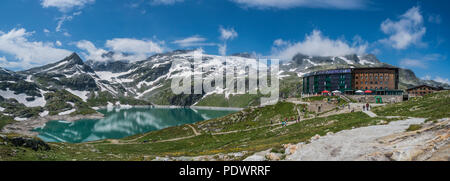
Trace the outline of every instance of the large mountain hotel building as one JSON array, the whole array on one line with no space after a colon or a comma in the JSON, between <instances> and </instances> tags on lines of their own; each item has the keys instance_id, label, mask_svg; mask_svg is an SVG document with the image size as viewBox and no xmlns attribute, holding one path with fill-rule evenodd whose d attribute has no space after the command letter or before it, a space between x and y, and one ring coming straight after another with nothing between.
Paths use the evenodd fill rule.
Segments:
<instances>
[{"instance_id":1,"label":"large mountain hotel building","mask_svg":"<svg viewBox=\"0 0 450 181\"><path fill-rule=\"evenodd\" d=\"M317 94L326 91L332 92L336 90L346 94L355 94L362 91L370 90L371 94L378 95L401 95L403 91L398 89L399 77L399 68L381 67L376 68L356 68L338 69L318 71L309 73L303 76L303 94Z\"/></svg>"}]
</instances>

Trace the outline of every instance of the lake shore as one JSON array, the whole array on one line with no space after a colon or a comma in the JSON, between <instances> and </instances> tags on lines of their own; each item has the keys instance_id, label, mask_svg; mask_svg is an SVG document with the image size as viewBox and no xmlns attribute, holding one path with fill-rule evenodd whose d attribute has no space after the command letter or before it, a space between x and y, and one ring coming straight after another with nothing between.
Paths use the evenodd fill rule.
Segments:
<instances>
[{"instance_id":1,"label":"lake shore","mask_svg":"<svg viewBox=\"0 0 450 181\"><path fill-rule=\"evenodd\" d=\"M103 114L96 112L98 113L86 115L77 115L73 116L69 115L57 115L31 118L25 121L17 121L11 124L6 125L1 131L1 132L6 133L14 133L29 136L37 136L38 134L37 132L31 131L33 130L40 127L44 127L47 122L55 120L62 120L66 121L71 122L83 119L100 119L105 118Z\"/></svg>"},{"instance_id":2,"label":"lake shore","mask_svg":"<svg viewBox=\"0 0 450 181\"><path fill-rule=\"evenodd\" d=\"M95 110L113 108L127 109L132 108L187 108L205 110L220 110L239 111L243 110L246 108L232 107L223 107L205 106L186 106L168 105L121 105L117 106L113 106L111 107L105 106L94 107Z\"/></svg>"},{"instance_id":3,"label":"lake shore","mask_svg":"<svg viewBox=\"0 0 450 181\"><path fill-rule=\"evenodd\" d=\"M29 136L37 136L39 133L32 131L37 128L44 127L47 122L57 120L62 120L66 121L71 122L83 119L103 119L104 115L98 112L94 114L84 115L77 115L73 116L69 115L57 115L32 118L24 121L17 121L11 124L5 126L0 132L7 133L14 133ZM104 109L111 109L118 108L122 109L141 108L165 108L169 109L178 108L188 108L198 110L219 110L236 111L240 111L245 108L227 107L223 107L201 106L185 106L163 105L119 105L110 107L106 106L94 107L95 110Z\"/></svg>"}]
</instances>

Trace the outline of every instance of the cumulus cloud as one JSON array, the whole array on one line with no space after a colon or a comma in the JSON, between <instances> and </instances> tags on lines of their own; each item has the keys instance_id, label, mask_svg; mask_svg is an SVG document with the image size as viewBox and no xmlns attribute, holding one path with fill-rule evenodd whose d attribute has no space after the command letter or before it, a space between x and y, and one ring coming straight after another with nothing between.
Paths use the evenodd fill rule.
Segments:
<instances>
[{"instance_id":1,"label":"cumulus cloud","mask_svg":"<svg viewBox=\"0 0 450 181\"><path fill-rule=\"evenodd\" d=\"M162 53L163 49L160 45L159 43L154 42L150 40L142 40L127 38L115 38L117 39L107 40L106 45L106 47L110 47L113 51L129 53L136 54L147 54L158 53Z\"/></svg>"},{"instance_id":2,"label":"cumulus cloud","mask_svg":"<svg viewBox=\"0 0 450 181\"><path fill-rule=\"evenodd\" d=\"M247 8L252 8L265 9L269 8L282 9L286 9L299 7L314 8L339 9L364 9L369 4L369 0L231 0L231 1L239 4Z\"/></svg>"},{"instance_id":3,"label":"cumulus cloud","mask_svg":"<svg viewBox=\"0 0 450 181\"><path fill-rule=\"evenodd\" d=\"M424 62L420 60L414 59L405 58L405 59L400 60L399 65L400 63L400 66L405 68L409 67L416 68L426 68L428 67Z\"/></svg>"},{"instance_id":4,"label":"cumulus cloud","mask_svg":"<svg viewBox=\"0 0 450 181\"><path fill-rule=\"evenodd\" d=\"M63 12L67 12L75 8L81 8L85 6L87 4L93 3L96 1L94 0L42 0L41 3L41 5L45 8L51 8L49 7L57 8L59 11Z\"/></svg>"},{"instance_id":5,"label":"cumulus cloud","mask_svg":"<svg viewBox=\"0 0 450 181\"><path fill-rule=\"evenodd\" d=\"M230 28L228 29L221 27L220 26L219 31L221 35L220 38L225 41L227 40L231 40L237 37L238 35L238 33L233 29L235 28Z\"/></svg>"},{"instance_id":6,"label":"cumulus cloud","mask_svg":"<svg viewBox=\"0 0 450 181\"><path fill-rule=\"evenodd\" d=\"M272 49L272 57L281 59L286 60L292 59L295 55L300 53L311 56L339 56L351 54L364 54L369 44L358 37L355 37L354 42L350 44L343 40L334 40L329 38L322 35L321 31L315 29L311 34L307 34L304 41L293 43L280 39L274 40L274 46Z\"/></svg>"},{"instance_id":7,"label":"cumulus cloud","mask_svg":"<svg viewBox=\"0 0 450 181\"><path fill-rule=\"evenodd\" d=\"M150 40L141 40L126 38L115 38L117 39L107 40L105 45L108 49L97 48L92 42L85 40L80 41L75 44L80 49L85 51L81 53L86 59L91 60L99 61L116 60L124 60L137 61L145 59L152 54L157 53L162 53L164 49L162 46L163 42L154 42ZM114 52L113 57L108 57L104 55L111 51Z\"/></svg>"},{"instance_id":8,"label":"cumulus cloud","mask_svg":"<svg viewBox=\"0 0 450 181\"><path fill-rule=\"evenodd\" d=\"M58 21L56 29L56 32L61 32L62 25L66 22L69 21L73 20L74 17L78 16L83 12L79 11L77 12L76 12L71 15L64 15L61 17L57 18Z\"/></svg>"},{"instance_id":9,"label":"cumulus cloud","mask_svg":"<svg viewBox=\"0 0 450 181\"><path fill-rule=\"evenodd\" d=\"M432 76L428 75L425 76L421 78L424 80L434 80L434 81L442 83L449 85L450 85L450 82L448 78L443 78L439 76L437 76L433 79Z\"/></svg>"},{"instance_id":10,"label":"cumulus cloud","mask_svg":"<svg viewBox=\"0 0 450 181\"><path fill-rule=\"evenodd\" d=\"M58 46L62 46L62 43L58 40L54 43Z\"/></svg>"},{"instance_id":11,"label":"cumulus cloud","mask_svg":"<svg viewBox=\"0 0 450 181\"><path fill-rule=\"evenodd\" d=\"M67 56L71 54L71 51L54 47L56 46L51 42L30 41L28 37L32 36L33 32L28 32L23 28L19 29L13 29L6 33L0 31L0 52L13 56L17 60L13 62L7 61L4 56L2 62L2 66L9 68L22 68L20 69L29 68L34 66L38 66L54 62L62 59Z\"/></svg>"},{"instance_id":12,"label":"cumulus cloud","mask_svg":"<svg viewBox=\"0 0 450 181\"><path fill-rule=\"evenodd\" d=\"M225 28L221 26L219 27L220 37L220 38L223 42L223 44L218 44L218 50L219 54L224 56L226 55L227 47L227 41L230 41L238 37L238 33L233 29L235 28Z\"/></svg>"},{"instance_id":13,"label":"cumulus cloud","mask_svg":"<svg viewBox=\"0 0 450 181\"><path fill-rule=\"evenodd\" d=\"M226 54L227 48L227 44L220 45L219 43L218 48L219 55L225 56Z\"/></svg>"},{"instance_id":14,"label":"cumulus cloud","mask_svg":"<svg viewBox=\"0 0 450 181\"><path fill-rule=\"evenodd\" d=\"M444 84L450 85L450 82L448 78L443 78L439 76L437 76L434 80L437 82L446 83Z\"/></svg>"},{"instance_id":15,"label":"cumulus cloud","mask_svg":"<svg viewBox=\"0 0 450 181\"><path fill-rule=\"evenodd\" d=\"M415 56L415 58L407 58L401 59L399 63L401 67L410 68L420 68L425 69L429 67L429 64L435 61L444 60L446 59L446 56L442 56L444 55L433 53L435 54L431 54Z\"/></svg>"},{"instance_id":16,"label":"cumulus cloud","mask_svg":"<svg viewBox=\"0 0 450 181\"><path fill-rule=\"evenodd\" d=\"M387 18L381 25L381 30L387 35L389 35L389 37L379 41L385 44L391 46L396 49L405 49L413 44L419 45L423 44L421 41L426 32L426 29L423 24L423 17L421 14L419 7L413 7L398 18L398 21L394 21Z\"/></svg>"},{"instance_id":17,"label":"cumulus cloud","mask_svg":"<svg viewBox=\"0 0 450 181\"><path fill-rule=\"evenodd\" d=\"M207 39L198 35L196 35L182 39L173 41L172 43L182 47L186 47L201 46L213 46L217 44L213 43L209 43L205 42Z\"/></svg>"}]
</instances>

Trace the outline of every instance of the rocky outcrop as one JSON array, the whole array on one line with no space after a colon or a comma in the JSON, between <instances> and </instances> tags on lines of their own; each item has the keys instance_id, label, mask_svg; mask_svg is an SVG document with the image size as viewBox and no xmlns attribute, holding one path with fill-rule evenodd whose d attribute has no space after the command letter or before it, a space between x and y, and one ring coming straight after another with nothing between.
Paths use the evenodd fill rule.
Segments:
<instances>
[{"instance_id":1,"label":"rocky outcrop","mask_svg":"<svg viewBox=\"0 0 450 181\"><path fill-rule=\"evenodd\" d=\"M322 137L314 136L308 144L302 143L295 145L290 144L285 146L286 160L300 161L313 160L343 160L352 161L356 160L379 161L410 161L435 160L450 161L450 156L449 152L450 144L450 118L442 119L436 122L431 122L423 123L424 119L413 118L407 120L391 122L389 125L378 125L342 131L334 134L328 134ZM422 128L415 131L405 131L412 124L422 124Z\"/></svg>"},{"instance_id":2,"label":"rocky outcrop","mask_svg":"<svg viewBox=\"0 0 450 181\"><path fill-rule=\"evenodd\" d=\"M48 144L41 140L40 140L33 138L17 137L9 138L6 136L0 136L0 138L4 143L2 144L10 144L17 147L21 147L30 148L35 151L41 150L46 151L50 150L51 148Z\"/></svg>"}]
</instances>

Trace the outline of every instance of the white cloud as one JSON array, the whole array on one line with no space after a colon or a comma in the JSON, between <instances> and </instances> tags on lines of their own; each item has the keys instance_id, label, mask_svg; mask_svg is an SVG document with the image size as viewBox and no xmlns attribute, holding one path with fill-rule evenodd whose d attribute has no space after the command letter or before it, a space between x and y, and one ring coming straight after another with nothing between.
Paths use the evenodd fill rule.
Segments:
<instances>
[{"instance_id":1,"label":"white cloud","mask_svg":"<svg viewBox=\"0 0 450 181\"><path fill-rule=\"evenodd\" d=\"M218 50L220 55L225 56L226 54L227 48L227 44L220 45L219 43L218 48Z\"/></svg>"},{"instance_id":2,"label":"white cloud","mask_svg":"<svg viewBox=\"0 0 450 181\"><path fill-rule=\"evenodd\" d=\"M159 43L154 42L150 40L141 40L126 38L115 38L117 39L107 40L106 45L106 47L108 47L117 52L121 52L137 54L143 54L162 53L163 49Z\"/></svg>"},{"instance_id":3,"label":"white cloud","mask_svg":"<svg viewBox=\"0 0 450 181\"><path fill-rule=\"evenodd\" d=\"M425 33L426 33L426 29L423 24L423 17L420 12L420 7L413 7L407 11L407 12L400 16L398 21L393 21L387 18L381 25L381 30L390 37L379 41L385 44L391 46L396 49L405 49L409 46L413 44L419 45L423 44L421 40Z\"/></svg>"},{"instance_id":4,"label":"white cloud","mask_svg":"<svg viewBox=\"0 0 450 181\"><path fill-rule=\"evenodd\" d=\"M164 49L162 46L163 42L159 43L154 42L149 40L141 40L125 38L116 38L118 39L107 40L105 46L110 49L106 50L101 48L97 48L92 42L85 40L80 41L75 44L80 49L86 51L81 53L86 59L91 60L99 61L116 60L124 60L137 61L145 59L152 54L157 53L162 53ZM105 57L104 55L112 50L114 53L113 57Z\"/></svg>"},{"instance_id":5,"label":"white cloud","mask_svg":"<svg viewBox=\"0 0 450 181\"><path fill-rule=\"evenodd\" d=\"M81 8L85 6L87 4L93 3L96 1L94 0L42 0L41 3L41 4L44 8L48 8L52 7L56 8L60 11L63 12L67 12L73 9L74 8Z\"/></svg>"},{"instance_id":6,"label":"white cloud","mask_svg":"<svg viewBox=\"0 0 450 181\"><path fill-rule=\"evenodd\" d=\"M450 82L448 78L443 78L439 76L438 76L434 79L437 83L438 82L444 83L450 85Z\"/></svg>"},{"instance_id":7,"label":"white cloud","mask_svg":"<svg viewBox=\"0 0 450 181\"><path fill-rule=\"evenodd\" d=\"M91 42L86 40L82 40L78 42L77 41L76 46L80 49L86 51L81 53L84 57L85 58L89 60L103 61L107 60L101 55L108 53L108 51L101 49L96 48L96 46Z\"/></svg>"},{"instance_id":8,"label":"white cloud","mask_svg":"<svg viewBox=\"0 0 450 181\"><path fill-rule=\"evenodd\" d=\"M423 61L415 59L411 59L405 58L406 59L402 59L399 64L400 64L401 67L405 67L406 69L406 67L421 68L426 68L428 67Z\"/></svg>"},{"instance_id":9,"label":"white cloud","mask_svg":"<svg viewBox=\"0 0 450 181\"><path fill-rule=\"evenodd\" d=\"M30 67L42 65L54 62L62 59L67 56L71 54L71 51L63 49L56 48L52 42L47 42L31 41L27 38L33 34L33 32L28 32L22 28L20 29L13 29L7 33L0 32L0 52L14 56L17 61L11 62L3 60L2 64L5 65L5 62L8 62L10 67L12 66L16 68L30 68Z\"/></svg>"},{"instance_id":10,"label":"white cloud","mask_svg":"<svg viewBox=\"0 0 450 181\"><path fill-rule=\"evenodd\" d=\"M293 43L280 39L274 40L274 46L272 49L272 57L281 59L288 60L300 53L311 56L339 56L351 54L365 54L368 44L368 43L363 41L359 38L355 38L353 43L350 45L343 40L334 40L324 36L322 34L319 30L314 30L312 33L305 36L305 40L301 42Z\"/></svg>"},{"instance_id":11,"label":"white cloud","mask_svg":"<svg viewBox=\"0 0 450 181\"><path fill-rule=\"evenodd\" d=\"M314 8L340 9L363 9L369 4L369 0L230 0L245 7L264 9L271 8L282 9L286 9L299 7Z\"/></svg>"},{"instance_id":12,"label":"white cloud","mask_svg":"<svg viewBox=\"0 0 450 181\"><path fill-rule=\"evenodd\" d=\"M429 75L427 75L421 78L424 80L431 80L431 76Z\"/></svg>"},{"instance_id":13,"label":"white cloud","mask_svg":"<svg viewBox=\"0 0 450 181\"><path fill-rule=\"evenodd\" d=\"M202 46L213 46L217 44L213 43L207 43L205 42L207 39L198 35L196 35L182 39L173 41L173 42L171 43L176 44L182 47Z\"/></svg>"},{"instance_id":14,"label":"white cloud","mask_svg":"<svg viewBox=\"0 0 450 181\"><path fill-rule=\"evenodd\" d=\"M282 39L279 39L275 40L273 44L278 47L283 46L285 46L289 44L289 42L285 41Z\"/></svg>"},{"instance_id":15,"label":"white cloud","mask_svg":"<svg viewBox=\"0 0 450 181\"><path fill-rule=\"evenodd\" d=\"M56 29L56 32L61 32L62 25L66 22L69 21L73 20L73 18L81 14L83 12L79 11L77 12L75 12L71 15L64 15L61 17L57 18L58 21Z\"/></svg>"},{"instance_id":16,"label":"white cloud","mask_svg":"<svg viewBox=\"0 0 450 181\"><path fill-rule=\"evenodd\" d=\"M444 55L433 53L435 54L417 55L413 58L405 58L400 60L399 64L403 67L420 68L425 69L429 67L429 64L435 61L446 60L446 56L442 56Z\"/></svg>"},{"instance_id":17,"label":"white cloud","mask_svg":"<svg viewBox=\"0 0 450 181\"><path fill-rule=\"evenodd\" d=\"M219 31L221 35L220 38L225 41L227 40L231 40L237 37L238 35L238 33L233 29L235 28L224 29L226 28L221 27L220 26Z\"/></svg>"},{"instance_id":18,"label":"white cloud","mask_svg":"<svg viewBox=\"0 0 450 181\"><path fill-rule=\"evenodd\" d=\"M238 37L238 33L233 29L235 28L230 28L226 29L221 26L219 28L220 35L220 39L223 41L223 45L218 44L218 50L220 55L226 55L227 47L227 42L228 40L232 40Z\"/></svg>"},{"instance_id":19,"label":"white cloud","mask_svg":"<svg viewBox=\"0 0 450 181\"><path fill-rule=\"evenodd\" d=\"M46 29L44 29L43 32L46 33L50 33L50 30Z\"/></svg>"},{"instance_id":20,"label":"white cloud","mask_svg":"<svg viewBox=\"0 0 450 181\"><path fill-rule=\"evenodd\" d=\"M152 0L151 3L151 4L156 5L171 5L179 2L183 2L185 0Z\"/></svg>"},{"instance_id":21,"label":"white cloud","mask_svg":"<svg viewBox=\"0 0 450 181\"><path fill-rule=\"evenodd\" d=\"M58 40L54 43L58 46L62 46L62 43Z\"/></svg>"},{"instance_id":22,"label":"white cloud","mask_svg":"<svg viewBox=\"0 0 450 181\"><path fill-rule=\"evenodd\" d=\"M422 77L423 80L434 80L434 81L450 85L450 80L447 78L443 78L439 76L437 76L433 79L431 78L433 77L429 75L425 75L427 76Z\"/></svg>"}]
</instances>

